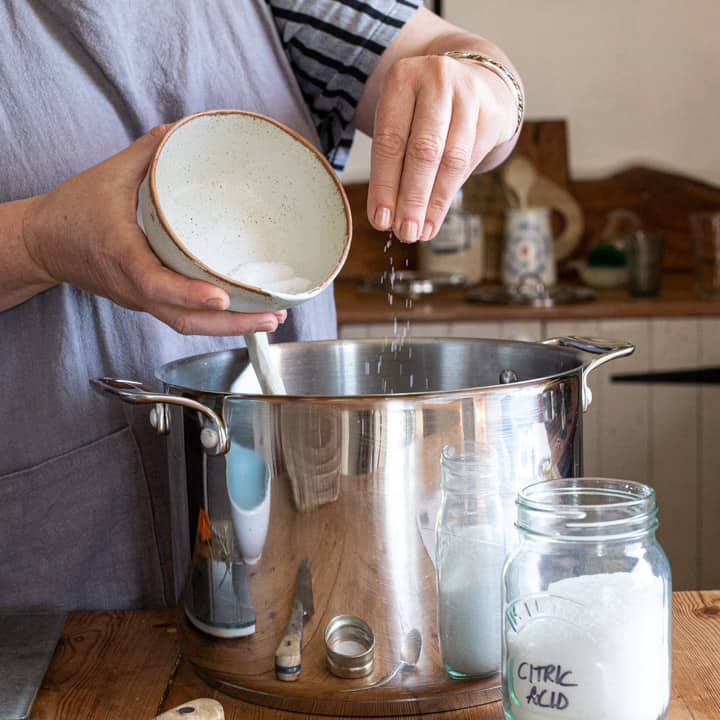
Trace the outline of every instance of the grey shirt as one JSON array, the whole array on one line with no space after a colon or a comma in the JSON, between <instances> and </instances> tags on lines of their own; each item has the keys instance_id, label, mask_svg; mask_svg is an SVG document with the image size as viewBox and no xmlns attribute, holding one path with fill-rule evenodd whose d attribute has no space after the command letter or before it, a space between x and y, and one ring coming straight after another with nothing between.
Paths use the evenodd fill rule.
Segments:
<instances>
[{"instance_id":1,"label":"grey shirt","mask_svg":"<svg viewBox=\"0 0 720 720\"><path fill-rule=\"evenodd\" d=\"M209 107L234 107L254 110L278 119L320 145L338 169L344 163L352 133L350 123L365 80L378 58L416 6L416 1L296 0L167 0L156 2L97 0L8 0L0 6L0 202L44 193L65 179L123 148L151 127ZM168 520L168 482L164 443L148 425L146 413L96 395L89 389L89 378L105 375L135 379L158 386L153 374L159 365L174 359L240 345L239 338L184 337L148 315L126 310L105 299L62 284L0 314L0 386L4 411L0 416L0 549L0 608L61 607L72 609L159 606L173 601ZM331 291L293 311L275 339L320 339L334 336L336 329Z\"/></svg>"}]
</instances>

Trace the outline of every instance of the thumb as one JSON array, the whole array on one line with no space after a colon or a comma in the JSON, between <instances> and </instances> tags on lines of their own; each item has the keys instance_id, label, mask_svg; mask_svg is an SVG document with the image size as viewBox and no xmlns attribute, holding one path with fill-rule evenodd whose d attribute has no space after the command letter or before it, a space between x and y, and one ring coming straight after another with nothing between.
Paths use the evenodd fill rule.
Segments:
<instances>
[{"instance_id":1,"label":"thumb","mask_svg":"<svg viewBox=\"0 0 720 720\"><path fill-rule=\"evenodd\" d=\"M129 183L136 185L142 179L155 152L163 139L173 124L163 124L154 127L136 140L126 148L117 154L110 160L117 164L117 170Z\"/></svg>"}]
</instances>

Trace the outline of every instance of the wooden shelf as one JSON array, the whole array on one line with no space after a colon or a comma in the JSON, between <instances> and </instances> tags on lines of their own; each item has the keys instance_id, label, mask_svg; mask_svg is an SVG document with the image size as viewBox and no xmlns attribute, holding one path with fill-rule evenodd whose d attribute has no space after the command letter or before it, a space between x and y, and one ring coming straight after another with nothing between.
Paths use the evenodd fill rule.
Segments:
<instances>
[{"instance_id":1,"label":"wooden shelf","mask_svg":"<svg viewBox=\"0 0 720 720\"><path fill-rule=\"evenodd\" d=\"M572 319L684 317L707 317L720 316L720 302L701 299L693 291L691 275L683 273L667 275L663 280L663 290L657 298L634 298L624 289L598 291L598 298L591 302L556 306L552 308L541 308L470 303L464 300L464 290L451 290L407 303L404 298L395 296L391 305L386 293L361 291L356 280L340 279L334 284L339 325L392 322L394 320L420 322L557 320Z\"/></svg>"}]
</instances>

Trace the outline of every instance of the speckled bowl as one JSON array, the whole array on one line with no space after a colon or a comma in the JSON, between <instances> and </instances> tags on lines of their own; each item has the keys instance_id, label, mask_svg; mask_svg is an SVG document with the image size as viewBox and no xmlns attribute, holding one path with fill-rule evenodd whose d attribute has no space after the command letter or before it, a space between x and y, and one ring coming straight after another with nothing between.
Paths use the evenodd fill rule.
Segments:
<instances>
[{"instance_id":1,"label":"speckled bowl","mask_svg":"<svg viewBox=\"0 0 720 720\"><path fill-rule=\"evenodd\" d=\"M335 173L320 152L300 135L274 120L255 113L232 110L214 110L187 116L172 127L156 151L141 190L142 220L149 243L163 263L180 274L210 282L225 289L231 298L230 309L241 312L262 312L288 308L312 298L330 284L346 260L351 240L351 215L346 195ZM230 276L240 264L267 262L282 263L291 267L296 275L309 280L311 288L301 293L277 292L242 283Z\"/></svg>"}]
</instances>

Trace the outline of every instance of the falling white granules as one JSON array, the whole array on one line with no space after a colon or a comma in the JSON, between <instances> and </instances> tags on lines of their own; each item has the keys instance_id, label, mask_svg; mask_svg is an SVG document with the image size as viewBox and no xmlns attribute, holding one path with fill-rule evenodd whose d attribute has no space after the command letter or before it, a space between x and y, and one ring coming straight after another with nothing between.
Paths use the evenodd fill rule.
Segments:
<instances>
[{"instance_id":1,"label":"falling white granules","mask_svg":"<svg viewBox=\"0 0 720 720\"><path fill-rule=\"evenodd\" d=\"M312 288L312 283L309 279L296 275L294 270L287 264L276 262L248 262L237 265L228 272L228 276L239 282L273 292L292 294L300 294Z\"/></svg>"}]
</instances>

